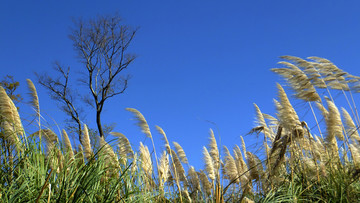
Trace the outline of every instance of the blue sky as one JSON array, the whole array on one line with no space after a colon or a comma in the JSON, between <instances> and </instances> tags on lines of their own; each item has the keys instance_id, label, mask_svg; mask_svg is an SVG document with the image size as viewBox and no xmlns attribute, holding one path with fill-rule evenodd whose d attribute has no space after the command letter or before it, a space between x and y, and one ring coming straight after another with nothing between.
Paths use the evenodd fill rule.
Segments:
<instances>
[{"instance_id":1,"label":"blue sky","mask_svg":"<svg viewBox=\"0 0 360 203\"><path fill-rule=\"evenodd\" d=\"M136 108L142 112L150 126L158 149L163 144L153 125L159 125L166 131L169 140L179 142L184 149L192 166L203 167L200 161L202 146L208 144L208 128L213 128L220 144L231 148L236 144L241 145L239 135L245 135L254 125L254 112L253 103L257 104L263 112L273 114L275 109L272 100L276 95L276 82L282 82L280 78L270 71L270 68L278 67L279 55L292 55L301 57L316 56L328 58L341 68L355 75L360 75L360 60L358 60L360 47L360 3L355 1L190 1L106 1L0 1L0 64L1 76L12 75L22 83L18 93L26 93L26 77L36 81L35 73L51 72L52 63L56 60L72 68L73 86L82 92L86 92L87 88L81 88L75 79L84 68L78 63L71 41L67 38L72 17L90 18L97 15L119 13L126 24L140 28L130 49L139 56L127 71L133 76L125 93L109 101L102 114L103 123L117 123L115 131L124 133L137 149L139 141L143 141L145 137L134 124L131 113L124 111L126 107ZM64 116L42 87L37 85L41 110L46 120L54 127L56 123L62 129ZM245 136L245 140L254 151L256 142L262 142L255 135ZM88 110L85 122L91 127L95 128L94 111ZM28 105L21 109L21 113L24 118L29 117ZM151 147L149 140L145 143ZM24 95L26 102L28 97Z\"/></svg>"}]
</instances>

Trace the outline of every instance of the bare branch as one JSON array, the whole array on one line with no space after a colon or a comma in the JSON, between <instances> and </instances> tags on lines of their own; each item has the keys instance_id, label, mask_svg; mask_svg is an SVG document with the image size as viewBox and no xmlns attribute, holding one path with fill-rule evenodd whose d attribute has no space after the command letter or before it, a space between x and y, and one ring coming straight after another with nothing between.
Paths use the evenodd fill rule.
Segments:
<instances>
[{"instance_id":1,"label":"bare branch","mask_svg":"<svg viewBox=\"0 0 360 203\"><path fill-rule=\"evenodd\" d=\"M60 65L59 61L54 63L54 68L61 76L55 79L46 74L41 75L37 74L36 75L39 83L49 91L51 98L57 101L61 104L60 108L71 118L71 121L76 123L77 127L77 132L80 139L81 137L82 128L81 126L80 115L82 110L75 107L74 100L75 95L68 86L69 82L69 78L70 66L66 70Z\"/></svg>"}]
</instances>

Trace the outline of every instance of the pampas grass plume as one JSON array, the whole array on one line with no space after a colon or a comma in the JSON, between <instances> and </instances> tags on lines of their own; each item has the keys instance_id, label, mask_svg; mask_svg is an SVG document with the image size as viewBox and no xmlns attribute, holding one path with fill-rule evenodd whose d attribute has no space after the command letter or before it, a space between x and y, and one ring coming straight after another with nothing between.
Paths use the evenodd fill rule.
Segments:
<instances>
[{"instance_id":1,"label":"pampas grass plume","mask_svg":"<svg viewBox=\"0 0 360 203\"><path fill-rule=\"evenodd\" d=\"M189 182L195 190L199 190L199 191L201 190L200 185L200 181L197 173L194 167L192 166L191 165L188 171Z\"/></svg>"},{"instance_id":2,"label":"pampas grass plume","mask_svg":"<svg viewBox=\"0 0 360 203\"><path fill-rule=\"evenodd\" d=\"M88 129L86 124L84 124L83 134L81 144L82 144L84 148L85 157L89 160L91 157L93 153L92 150L90 140Z\"/></svg>"},{"instance_id":3,"label":"pampas grass plume","mask_svg":"<svg viewBox=\"0 0 360 203\"><path fill-rule=\"evenodd\" d=\"M278 92L278 96L280 101L281 107L277 106L278 116L281 124L285 129L290 130L290 131L298 126L302 125L301 124L299 120L298 116L292 106L284 90L280 84L277 84Z\"/></svg>"},{"instance_id":4,"label":"pampas grass plume","mask_svg":"<svg viewBox=\"0 0 360 203\"><path fill-rule=\"evenodd\" d=\"M331 143L335 137L335 136L339 138L340 140L344 140L344 136L342 132L342 123L340 114L338 109L335 104L331 101L327 101L328 109L329 113L327 118L326 119L327 133L328 133L327 137L327 141Z\"/></svg>"},{"instance_id":5,"label":"pampas grass plume","mask_svg":"<svg viewBox=\"0 0 360 203\"><path fill-rule=\"evenodd\" d=\"M140 142L140 146L139 148L141 164L142 168L146 174L150 176L152 173L152 165L151 156L149 150L147 146L144 146L142 142Z\"/></svg>"},{"instance_id":6,"label":"pampas grass plume","mask_svg":"<svg viewBox=\"0 0 360 203\"><path fill-rule=\"evenodd\" d=\"M120 157L127 157L132 158L134 157L134 153L130 142L126 136L121 133L115 132L110 132L110 134L118 138L118 142L119 152Z\"/></svg>"},{"instance_id":7,"label":"pampas grass plume","mask_svg":"<svg viewBox=\"0 0 360 203\"><path fill-rule=\"evenodd\" d=\"M208 176L212 181L215 180L215 170L213 160L210 154L205 146L203 148L203 153L205 164L205 169L208 175Z\"/></svg>"},{"instance_id":8,"label":"pampas grass plume","mask_svg":"<svg viewBox=\"0 0 360 203\"><path fill-rule=\"evenodd\" d=\"M225 146L223 146L225 152L224 165L223 170L224 168L224 174L230 181L234 180L238 177L238 173L236 164L234 159L231 155L227 147Z\"/></svg>"},{"instance_id":9,"label":"pampas grass plume","mask_svg":"<svg viewBox=\"0 0 360 203\"><path fill-rule=\"evenodd\" d=\"M345 108L341 108L343 117L345 121L345 128L347 136L348 136L352 139L359 141L360 141L360 139L358 131L356 126L353 120L350 115L346 110Z\"/></svg>"},{"instance_id":10,"label":"pampas grass plume","mask_svg":"<svg viewBox=\"0 0 360 203\"><path fill-rule=\"evenodd\" d=\"M65 145L66 151L71 159L72 157L73 159L74 155L71 143L69 138L65 130L63 128L62 132L64 145Z\"/></svg>"},{"instance_id":11,"label":"pampas grass plume","mask_svg":"<svg viewBox=\"0 0 360 203\"><path fill-rule=\"evenodd\" d=\"M212 129L210 129L210 138L209 149L210 147L209 153L212 159L214 164L214 168L215 170L219 169L220 165L220 157L218 148L216 140Z\"/></svg>"},{"instance_id":12,"label":"pampas grass plume","mask_svg":"<svg viewBox=\"0 0 360 203\"><path fill-rule=\"evenodd\" d=\"M160 181L161 179L161 184L164 184L168 178L169 174L169 157L165 150L163 152L159 160L159 170L158 168L159 176Z\"/></svg>"},{"instance_id":13,"label":"pampas grass plume","mask_svg":"<svg viewBox=\"0 0 360 203\"><path fill-rule=\"evenodd\" d=\"M173 142L174 145L178 156L181 162L185 164L188 164L188 160L184 151L180 144L176 143L178 142Z\"/></svg>"},{"instance_id":14,"label":"pampas grass plume","mask_svg":"<svg viewBox=\"0 0 360 203\"><path fill-rule=\"evenodd\" d=\"M172 152L170 152L171 150L169 142L165 133L163 129L159 126L155 126L157 130L159 133L160 134L162 135L165 142L165 146L167 153L171 154L170 153Z\"/></svg>"},{"instance_id":15,"label":"pampas grass plume","mask_svg":"<svg viewBox=\"0 0 360 203\"><path fill-rule=\"evenodd\" d=\"M145 118L139 111L133 108L126 108L126 110L133 113L138 122L137 124L141 129L144 134L148 137L150 138L152 137L149 127Z\"/></svg>"},{"instance_id":16,"label":"pampas grass plume","mask_svg":"<svg viewBox=\"0 0 360 203\"><path fill-rule=\"evenodd\" d=\"M37 92L35 86L31 80L30 79L26 79L30 93L31 99L32 97L31 103L35 109L35 111L38 113L36 114L40 114L39 100L38 97Z\"/></svg>"}]
</instances>

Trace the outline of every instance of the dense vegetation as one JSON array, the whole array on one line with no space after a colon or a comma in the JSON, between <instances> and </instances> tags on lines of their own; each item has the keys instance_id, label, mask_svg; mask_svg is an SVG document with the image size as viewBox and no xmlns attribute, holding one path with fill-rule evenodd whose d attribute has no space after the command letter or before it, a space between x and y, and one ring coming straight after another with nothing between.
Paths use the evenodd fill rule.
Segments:
<instances>
[{"instance_id":1,"label":"dense vegetation","mask_svg":"<svg viewBox=\"0 0 360 203\"><path fill-rule=\"evenodd\" d=\"M2 202L182 202L353 202L360 201L360 138L358 132L360 120L352 94L358 91L360 78L345 72L326 59L311 56L306 60L296 57L284 56L283 67L271 70L285 78L287 86L291 88L296 98L309 106L304 111L310 110L312 117L308 122L300 120L282 86L278 84L278 99L274 101L277 112L275 116L263 113L255 104L257 126L250 131L261 135L258 140L263 144L260 152L252 152L247 149L244 141L231 150L225 146L218 146L214 133L210 129L210 141L203 149L204 169L196 169L189 164L186 155L180 144L176 142L170 143L164 131L159 126L155 127L164 139L165 150L160 154L150 153L149 147L140 142L138 150L133 150L125 135L115 132L110 133L117 138L117 145L109 145L102 136L98 138L99 147L92 146L87 126L83 125L83 134L78 146L74 147L65 131L58 135L42 124L40 109L35 86L28 80L33 102L32 106L36 112L37 132L28 132L24 128L16 107L3 88L0 88L0 114L1 118L0 145L0 197ZM151 139L154 148L153 135L144 117L138 110L127 108L135 116L143 133ZM347 102L347 110L342 107L340 111L335 103L334 93L342 95Z\"/></svg>"}]
</instances>

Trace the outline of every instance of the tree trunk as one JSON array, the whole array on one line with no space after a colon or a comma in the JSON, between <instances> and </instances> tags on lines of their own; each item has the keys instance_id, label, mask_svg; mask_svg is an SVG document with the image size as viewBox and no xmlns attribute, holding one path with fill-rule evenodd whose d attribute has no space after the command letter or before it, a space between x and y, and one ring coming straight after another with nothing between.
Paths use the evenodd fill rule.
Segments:
<instances>
[{"instance_id":1,"label":"tree trunk","mask_svg":"<svg viewBox=\"0 0 360 203\"><path fill-rule=\"evenodd\" d=\"M97 110L96 116L96 120L99 133L100 137L104 137L103 129L102 128L100 114L101 116L101 111Z\"/></svg>"},{"instance_id":2,"label":"tree trunk","mask_svg":"<svg viewBox=\"0 0 360 203\"><path fill-rule=\"evenodd\" d=\"M77 118L76 121L78 125L78 133L80 142L82 142L82 132L83 134L81 124L79 120Z\"/></svg>"}]
</instances>

